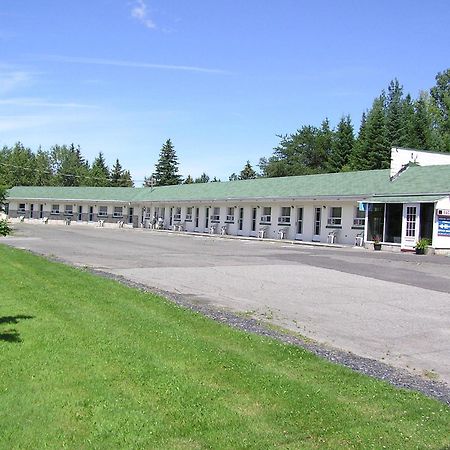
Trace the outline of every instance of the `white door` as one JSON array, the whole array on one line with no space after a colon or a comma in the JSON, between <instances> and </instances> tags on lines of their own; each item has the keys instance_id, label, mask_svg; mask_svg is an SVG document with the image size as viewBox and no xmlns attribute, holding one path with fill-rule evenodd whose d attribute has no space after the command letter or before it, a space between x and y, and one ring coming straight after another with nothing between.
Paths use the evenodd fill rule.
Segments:
<instances>
[{"instance_id":1,"label":"white door","mask_svg":"<svg viewBox=\"0 0 450 450\"><path fill-rule=\"evenodd\" d=\"M313 234L312 240L315 241L320 242L321 238L320 233L321 235L321 207L315 207L314 210Z\"/></svg>"},{"instance_id":2,"label":"white door","mask_svg":"<svg viewBox=\"0 0 450 450\"><path fill-rule=\"evenodd\" d=\"M420 204L404 204L403 207L402 230L401 248L405 250L413 250L420 235Z\"/></svg>"}]
</instances>

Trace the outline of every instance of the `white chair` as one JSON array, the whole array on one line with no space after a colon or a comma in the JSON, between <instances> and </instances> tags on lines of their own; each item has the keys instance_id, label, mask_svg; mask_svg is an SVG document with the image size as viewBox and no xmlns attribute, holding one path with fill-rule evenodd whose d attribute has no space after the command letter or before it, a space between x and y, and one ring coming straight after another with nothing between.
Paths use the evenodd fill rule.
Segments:
<instances>
[{"instance_id":1,"label":"white chair","mask_svg":"<svg viewBox=\"0 0 450 450\"><path fill-rule=\"evenodd\" d=\"M20 222L24 222L25 216L21 215L20 217L19 215L19 220Z\"/></svg>"},{"instance_id":2,"label":"white chair","mask_svg":"<svg viewBox=\"0 0 450 450\"><path fill-rule=\"evenodd\" d=\"M49 219L48 217L44 217L41 219L42 223L47 224L49 220Z\"/></svg>"},{"instance_id":3,"label":"white chair","mask_svg":"<svg viewBox=\"0 0 450 450\"><path fill-rule=\"evenodd\" d=\"M98 221L98 227L104 227L104 222L106 222L102 219L101 219L99 220Z\"/></svg>"},{"instance_id":4,"label":"white chair","mask_svg":"<svg viewBox=\"0 0 450 450\"><path fill-rule=\"evenodd\" d=\"M333 244L336 243L338 232L338 230L333 230L329 232L327 236L327 243Z\"/></svg>"},{"instance_id":5,"label":"white chair","mask_svg":"<svg viewBox=\"0 0 450 450\"><path fill-rule=\"evenodd\" d=\"M260 227L258 233L258 238L262 239L264 238L268 227Z\"/></svg>"},{"instance_id":6,"label":"white chair","mask_svg":"<svg viewBox=\"0 0 450 450\"><path fill-rule=\"evenodd\" d=\"M65 221L65 225L70 225L71 223L71 219L69 218L65 218L64 223Z\"/></svg>"},{"instance_id":7,"label":"white chair","mask_svg":"<svg viewBox=\"0 0 450 450\"><path fill-rule=\"evenodd\" d=\"M357 234L355 238L355 246L358 246L363 247L364 243L364 232L361 232Z\"/></svg>"},{"instance_id":8,"label":"white chair","mask_svg":"<svg viewBox=\"0 0 450 450\"><path fill-rule=\"evenodd\" d=\"M286 237L287 232L287 228L285 226L284 228L280 228L278 231L279 240L280 239L285 239Z\"/></svg>"},{"instance_id":9,"label":"white chair","mask_svg":"<svg viewBox=\"0 0 450 450\"><path fill-rule=\"evenodd\" d=\"M227 234L227 230L228 226L226 225L225 225L221 226L220 234L222 235L222 236Z\"/></svg>"},{"instance_id":10,"label":"white chair","mask_svg":"<svg viewBox=\"0 0 450 450\"><path fill-rule=\"evenodd\" d=\"M124 224L124 221L121 220L116 223L118 223L118 227L121 228L123 228Z\"/></svg>"},{"instance_id":11,"label":"white chair","mask_svg":"<svg viewBox=\"0 0 450 450\"><path fill-rule=\"evenodd\" d=\"M214 234L216 231L216 225L210 225L209 230L209 234Z\"/></svg>"}]
</instances>

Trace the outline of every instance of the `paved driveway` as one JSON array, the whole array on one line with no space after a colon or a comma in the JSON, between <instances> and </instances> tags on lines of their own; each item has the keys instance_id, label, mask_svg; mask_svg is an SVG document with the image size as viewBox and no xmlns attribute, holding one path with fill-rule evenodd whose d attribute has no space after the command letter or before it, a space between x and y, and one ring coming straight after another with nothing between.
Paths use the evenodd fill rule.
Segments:
<instances>
[{"instance_id":1,"label":"paved driveway","mask_svg":"<svg viewBox=\"0 0 450 450\"><path fill-rule=\"evenodd\" d=\"M278 243L176 234L146 230L104 229L78 226L32 225L20 224L15 236L0 241L18 247L57 256L73 264L98 268L156 288L188 296L196 301L251 314L255 317L265 319L327 344L422 374L435 370L441 380L450 384L450 258L443 257L369 251L361 249L336 249Z\"/></svg>"}]
</instances>

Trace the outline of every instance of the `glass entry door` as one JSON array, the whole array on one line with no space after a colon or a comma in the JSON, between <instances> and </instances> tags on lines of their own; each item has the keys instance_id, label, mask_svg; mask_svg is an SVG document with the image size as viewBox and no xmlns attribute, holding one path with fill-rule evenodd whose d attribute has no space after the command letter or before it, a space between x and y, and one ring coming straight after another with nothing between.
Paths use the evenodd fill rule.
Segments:
<instances>
[{"instance_id":1,"label":"glass entry door","mask_svg":"<svg viewBox=\"0 0 450 450\"><path fill-rule=\"evenodd\" d=\"M413 250L418 239L420 235L420 204L404 204L403 207L402 233L401 248L405 250Z\"/></svg>"}]
</instances>

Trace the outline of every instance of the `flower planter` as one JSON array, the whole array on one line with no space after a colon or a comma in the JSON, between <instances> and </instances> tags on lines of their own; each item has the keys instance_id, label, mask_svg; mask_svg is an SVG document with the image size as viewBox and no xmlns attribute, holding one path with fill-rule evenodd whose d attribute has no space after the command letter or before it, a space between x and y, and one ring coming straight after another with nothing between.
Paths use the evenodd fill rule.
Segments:
<instances>
[{"instance_id":1,"label":"flower planter","mask_svg":"<svg viewBox=\"0 0 450 450\"><path fill-rule=\"evenodd\" d=\"M423 248L416 248L415 250L416 254L420 255L424 255L425 253L425 249Z\"/></svg>"},{"instance_id":2,"label":"flower planter","mask_svg":"<svg viewBox=\"0 0 450 450\"><path fill-rule=\"evenodd\" d=\"M381 249L381 243L374 243L373 246L375 251L380 251Z\"/></svg>"}]
</instances>

